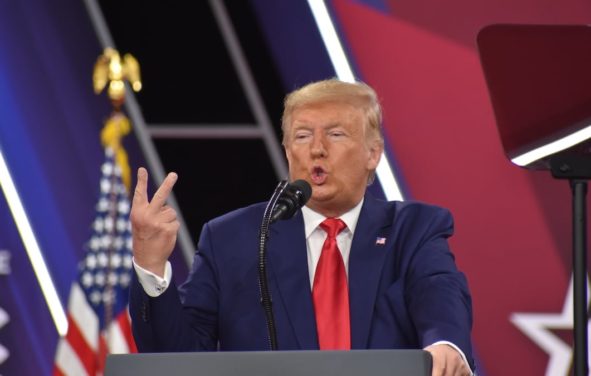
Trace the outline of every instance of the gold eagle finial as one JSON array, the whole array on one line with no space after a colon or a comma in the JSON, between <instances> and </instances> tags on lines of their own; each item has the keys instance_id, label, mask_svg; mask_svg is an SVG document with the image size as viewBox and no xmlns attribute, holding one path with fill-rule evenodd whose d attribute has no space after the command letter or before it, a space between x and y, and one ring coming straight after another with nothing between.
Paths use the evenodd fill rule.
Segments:
<instances>
[{"instance_id":1,"label":"gold eagle finial","mask_svg":"<svg viewBox=\"0 0 591 376\"><path fill-rule=\"evenodd\" d=\"M122 113L120 109L125 99L125 80L129 81L134 91L139 91L142 87L140 76L140 70L138 61L130 54L125 54L122 60L119 53L115 49L107 47L102 54L98 58L95 64L93 74L93 84L95 93L99 95L108 84L107 93L114 107L114 111L106 121L101 134L101 140L104 147L111 149L114 153L116 161L121 170L123 181L129 193L131 181L131 177L127 154L122 144L122 139L131 131L131 124L128 118Z\"/></svg>"},{"instance_id":2,"label":"gold eagle finial","mask_svg":"<svg viewBox=\"0 0 591 376\"><path fill-rule=\"evenodd\" d=\"M94 91L98 94L108 85L108 95L117 109L122 104L125 96L125 89L124 80L128 80L135 92L139 91L142 87L139 65L136 59L129 53L125 54L122 60L117 50L107 47L97 60L94 67L93 76Z\"/></svg>"}]
</instances>

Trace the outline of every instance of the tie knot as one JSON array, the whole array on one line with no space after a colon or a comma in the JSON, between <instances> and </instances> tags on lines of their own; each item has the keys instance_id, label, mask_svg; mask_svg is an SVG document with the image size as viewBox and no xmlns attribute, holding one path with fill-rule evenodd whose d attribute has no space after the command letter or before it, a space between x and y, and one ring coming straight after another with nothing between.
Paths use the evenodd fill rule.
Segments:
<instances>
[{"instance_id":1,"label":"tie knot","mask_svg":"<svg viewBox=\"0 0 591 376\"><path fill-rule=\"evenodd\" d=\"M327 233L329 238L335 238L337 234L338 234L344 229L347 227L345 223L340 219L336 218L326 218L320 225L321 228Z\"/></svg>"}]
</instances>

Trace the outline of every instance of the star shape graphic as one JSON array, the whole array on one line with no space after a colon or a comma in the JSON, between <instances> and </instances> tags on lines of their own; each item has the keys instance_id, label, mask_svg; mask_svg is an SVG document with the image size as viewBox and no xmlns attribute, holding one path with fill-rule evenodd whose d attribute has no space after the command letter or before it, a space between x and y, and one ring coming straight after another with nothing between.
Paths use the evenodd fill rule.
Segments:
<instances>
[{"instance_id":1,"label":"star shape graphic","mask_svg":"<svg viewBox=\"0 0 591 376\"><path fill-rule=\"evenodd\" d=\"M561 313L513 313L509 320L537 345L545 351L549 356L549 360L545 375L552 376L568 375L570 370L573 358L573 350L570 345L565 342L552 332L552 330L573 330L573 278L571 277L569 286ZM591 290L589 282L589 278L587 278L587 300L588 306L590 300ZM587 330L587 337L589 338L591 334L591 321L588 321ZM591 355L588 355L589 362L591 363Z\"/></svg>"},{"instance_id":2,"label":"star shape graphic","mask_svg":"<svg viewBox=\"0 0 591 376\"><path fill-rule=\"evenodd\" d=\"M0 329L4 326L9 323L10 319L10 318L7 312L1 308L0 309ZM0 365L8 358L10 353L9 353L8 349L3 346L0 343Z\"/></svg>"}]
</instances>

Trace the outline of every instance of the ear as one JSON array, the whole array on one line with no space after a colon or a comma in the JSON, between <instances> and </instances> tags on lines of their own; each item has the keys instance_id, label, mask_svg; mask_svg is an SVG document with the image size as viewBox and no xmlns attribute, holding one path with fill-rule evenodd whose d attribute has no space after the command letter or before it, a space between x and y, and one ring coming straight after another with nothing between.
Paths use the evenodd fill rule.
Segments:
<instances>
[{"instance_id":1,"label":"ear","mask_svg":"<svg viewBox=\"0 0 591 376\"><path fill-rule=\"evenodd\" d=\"M289 147L284 144L283 146L287 160L289 165L291 164L291 151Z\"/></svg>"},{"instance_id":2,"label":"ear","mask_svg":"<svg viewBox=\"0 0 591 376\"><path fill-rule=\"evenodd\" d=\"M383 153L384 146L382 140L376 140L371 143L368 149L368 160L367 167L369 171L374 171L377 167Z\"/></svg>"}]
</instances>

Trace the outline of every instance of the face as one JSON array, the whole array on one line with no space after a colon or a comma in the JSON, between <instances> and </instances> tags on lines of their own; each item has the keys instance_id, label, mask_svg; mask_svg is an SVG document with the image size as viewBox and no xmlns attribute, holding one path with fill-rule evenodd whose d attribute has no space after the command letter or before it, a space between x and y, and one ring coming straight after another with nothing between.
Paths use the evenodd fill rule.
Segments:
<instances>
[{"instance_id":1,"label":"face","mask_svg":"<svg viewBox=\"0 0 591 376\"><path fill-rule=\"evenodd\" d=\"M364 195L370 173L375 170L382 152L382 145L378 142L368 142L364 130L363 111L348 103L327 102L298 108L292 114L285 141L285 148L288 161L291 181L302 179L307 181L312 187L312 196L306 206L328 217L338 217L359 203Z\"/></svg>"}]
</instances>

